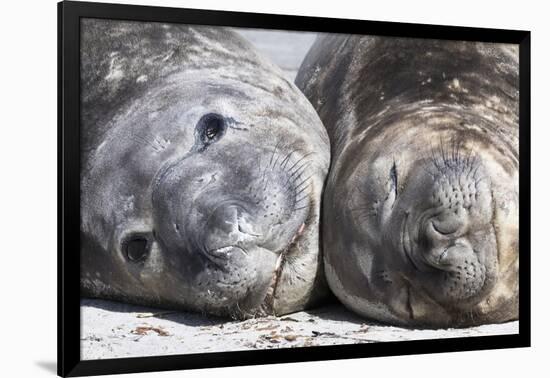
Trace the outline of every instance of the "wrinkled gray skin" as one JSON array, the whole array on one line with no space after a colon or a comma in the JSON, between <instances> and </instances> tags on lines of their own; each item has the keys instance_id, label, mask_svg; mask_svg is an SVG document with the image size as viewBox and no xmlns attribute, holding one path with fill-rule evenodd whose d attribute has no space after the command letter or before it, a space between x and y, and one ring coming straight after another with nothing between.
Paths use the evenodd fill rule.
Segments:
<instances>
[{"instance_id":1,"label":"wrinkled gray skin","mask_svg":"<svg viewBox=\"0 0 550 378\"><path fill-rule=\"evenodd\" d=\"M364 316L396 325L431 327L463 326L512 320L518 317L518 53L516 46L465 42L338 35L318 38L301 66L296 82L317 110L331 138L332 164L323 201L323 244L327 279L332 290L347 307Z\"/></svg>"},{"instance_id":2,"label":"wrinkled gray skin","mask_svg":"<svg viewBox=\"0 0 550 378\"><path fill-rule=\"evenodd\" d=\"M319 245L319 213L321 192L329 163L328 136L313 108L296 87L287 81L280 70L253 51L250 45L231 31L220 28L84 19L81 26L81 145L82 149L81 198L81 286L83 295L240 318L269 314L281 314L304 309L328 292L322 273Z\"/></svg>"}]
</instances>

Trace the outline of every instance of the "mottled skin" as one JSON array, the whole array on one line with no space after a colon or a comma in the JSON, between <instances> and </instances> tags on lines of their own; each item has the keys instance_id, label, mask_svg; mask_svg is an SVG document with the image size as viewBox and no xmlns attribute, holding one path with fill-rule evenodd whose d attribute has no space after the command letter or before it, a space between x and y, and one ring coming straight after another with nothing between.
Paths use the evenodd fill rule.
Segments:
<instances>
[{"instance_id":1,"label":"mottled skin","mask_svg":"<svg viewBox=\"0 0 550 378\"><path fill-rule=\"evenodd\" d=\"M281 314L303 309L320 299L327 292L319 251L319 213L321 192L329 163L328 136L313 108L296 87L286 79L280 70L255 53L251 46L231 31L222 28L84 19L81 25L81 166L81 286L83 295L241 318L266 314Z\"/></svg>"},{"instance_id":2,"label":"mottled skin","mask_svg":"<svg viewBox=\"0 0 550 378\"><path fill-rule=\"evenodd\" d=\"M323 200L323 244L327 279L332 290L347 307L366 317L397 325L432 327L463 326L512 320L518 318L518 46L468 42L360 36L334 35L318 38L301 66L296 82L317 110L331 138L332 164Z\"/></svg>"}]
</instances>

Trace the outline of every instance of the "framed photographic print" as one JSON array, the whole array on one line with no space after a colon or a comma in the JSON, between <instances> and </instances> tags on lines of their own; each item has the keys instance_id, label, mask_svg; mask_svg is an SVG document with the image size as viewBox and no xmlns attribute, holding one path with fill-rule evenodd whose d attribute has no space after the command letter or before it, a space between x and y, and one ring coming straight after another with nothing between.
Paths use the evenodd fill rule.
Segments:
<instances>
[{"instance_id":1,"label":"framed photographic print","mask_svg":"<svg viewBox=\"0 0 550 378\"><path fill-rule=\"evenodd\" d=\"M59 220L58 375L74 376L485 349L524 347L530 345L530 149L530 32L502 30L63 1L58 4Z\"/></svg>"}]
</instances>

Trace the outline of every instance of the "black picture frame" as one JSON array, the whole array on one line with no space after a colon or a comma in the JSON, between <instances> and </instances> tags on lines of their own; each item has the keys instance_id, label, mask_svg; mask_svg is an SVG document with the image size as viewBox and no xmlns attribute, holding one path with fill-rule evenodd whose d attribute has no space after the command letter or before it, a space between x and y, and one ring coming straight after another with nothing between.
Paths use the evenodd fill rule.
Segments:
<instances>
[{"instance_id":1,"label":"black picture frame","mask_svg":"<svg viewBox=\"0 0 550 378\"><path fill-rule=\"evenodd\" d=\"M531 325L530 320L530 31L525 31L369 21L188 9L161 7L63 1L58 4L58 375L63 376L75 376L191 369L214 367L344 359L383 356L523 347L530 346ZM80 190L79 185L79 20L84 17L142 21L148 21L302 31L329 32L506 43L519 44L520 59L520 97L519 110L520 132L520 226L519 230L520 250L520 280L519 334L442 339L312 347L296 349L280 349L97 360L80 361L80 330L79 253Z\"/></svg>"}]
</instances>

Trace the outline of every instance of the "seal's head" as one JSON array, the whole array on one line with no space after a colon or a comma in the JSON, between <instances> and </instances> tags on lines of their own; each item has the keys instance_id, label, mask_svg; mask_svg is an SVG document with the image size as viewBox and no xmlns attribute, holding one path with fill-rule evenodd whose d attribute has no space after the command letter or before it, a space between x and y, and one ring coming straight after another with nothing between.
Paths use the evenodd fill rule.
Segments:
<instances>
[{"instance_id":1,"label":"seal's head","mask_svg":"<svg viewBox=\"0 0 550 378\"><path fill-rule=\"evenodd\" d=\"M189 46L178 46L182 51L166 55L169 62L178 54L187 62L148 84L145 90L132 96L108 118L106 132L88 159L82 182L82 229L86 240L93 240L94 248L83 249L83 285L92 295L109 296L127 301L182 308L225 316L240 317L289 312L304 308L320 294L318 228L321 189L328 169L328 138L314 110L297 88L286 80L281 72L256 54L236 35L223 29L170 26L166 31L179 42L192 38ZM137 80L145 75L120 68L118 76L135 75ZM105 269L98 266L101 253L109 259ZM163 35L162 26L150 26Z\"/></svg>"},{"instance_id":2,"label":"seal's head","mask_svg":"<svg viewBox=\"0 0 550 378\"><path fill-rule=\"evenodd\" d=\"M337 183L330 180L327 190L330 196L347 199L338 210L327 198L325 206L340 220L325 236L325 242L345 252L339 256L349 268L350 263L358 268L347 270L348 274L335 274L345 267L334 254L327 255L327 269L331 282L346 288L351 303L359 303L360 312L384 321L406 325L453 326L505 320L515 317L517 292L517 169L496 147L484 144L483 140L469 140L444 124L452 120L446 119L433 131L424 129L422 133L414 126L398 127L394 135L385 135L383 142L369 144L368 153L358 144L347 151L347 167L341 166Z\"/></svg>"},{"instance_id":3,"label":"seal's head","mask_svg":"<svg viewBox=\"0 0 550 378\"><path fill-rule=\"evenodd\" d=\"M357 313L375 320L407 326L446 327L506 321L518 318L518 167L518 121L519 87L517 46L487 43L352 35L326 35L319 37L302 63L296 82L316 108L331 138L331 168L323 199L323 247L327 280L332 290L343 303Z\"/></svg>"}]
</instances>

